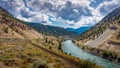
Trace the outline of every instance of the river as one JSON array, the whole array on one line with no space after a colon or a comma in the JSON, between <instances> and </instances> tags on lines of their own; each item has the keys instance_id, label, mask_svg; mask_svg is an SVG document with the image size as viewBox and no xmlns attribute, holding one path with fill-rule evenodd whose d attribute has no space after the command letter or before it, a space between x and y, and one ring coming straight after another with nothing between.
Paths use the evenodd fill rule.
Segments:
<instances>
[{"instance_id":1,"label":"river","mask_svg":"<svg viewBox=\"0 0 120 68\"><path fill-rule=\"evenodd\" d=\"M71 54L71 55L76 57L79 58L87 60L88 59L95 62L95 63L104 67L105 68L120 68L120 65L112 62L108 60L102 58L94 55L86 52L81 49L74 44L71 40L66 40L68 41L64 41L63 44L63 51L67 53L67 54Z\"/></svg>"}]
</instances>

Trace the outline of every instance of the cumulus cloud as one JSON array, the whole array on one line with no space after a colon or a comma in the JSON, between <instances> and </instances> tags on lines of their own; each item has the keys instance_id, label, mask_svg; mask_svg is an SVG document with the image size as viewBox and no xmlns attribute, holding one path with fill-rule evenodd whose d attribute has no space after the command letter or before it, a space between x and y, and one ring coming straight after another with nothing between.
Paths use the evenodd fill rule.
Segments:
<instances>
[{"instance_id":1,"label":"cumulus cloud","mask_svg":"<svg viewBox=\"0 0 120 68\"><path fill-rule=\"evenodd\" d=\"M101 13L105 14L109 12L110 12L115 9L115 8L120 6L120 0L114 0L110 1L109 2L107 1L102 1L104 2L100 4L97 8L99 10L100 10Z\"/></svg>"},{"instance_id":2,"label":"cumulus cloud","mask_svg":"<svg viewBox=\"0 0 120 68\"><path fill-rule=\"evenodd\" d=\"M10 12L15 15L19 14L21 8L22 9L24 7L24 3L23 0L0 0L0 6L6 9Z\"/></svg>"},{"instance_id":3,"label":"cumulus cloud","mask_svg":"<svg viewBox=\"0 0 120 68\"><path fill-rule=\"evenodd\" d=\"M86 26L93 25L101 20L107 13L111 11L117 7L119 7L120 0L107 0L99 1L100 2L96 7L96 5L91 6L92 3L97 3L98 1L96 0L0 0L0 6L6 9L13 14L13 15L22 20L30 22L35 22L47 24L51 25L54 24L50 19L51 17L51 20L55 21L59 21L59 23L63 23L67 26L69 27L76 28L83 26Z\"/></svg>"},{"instance_id":4,"label":"cumulus cloud","mask_svg":"<svg viewBox=\"0 0 120 68\"><path fill-rule=\"evenodd\" d=\"M25 21L30 22L39 22L40 23L51 24L51 22L49 22L48 18L49 20L49 16L45 14L40 13L31 11L27 8L23 8L25 9L21 9L21 14L16 17L18 18Z\"/></svg>"}]
</instances>

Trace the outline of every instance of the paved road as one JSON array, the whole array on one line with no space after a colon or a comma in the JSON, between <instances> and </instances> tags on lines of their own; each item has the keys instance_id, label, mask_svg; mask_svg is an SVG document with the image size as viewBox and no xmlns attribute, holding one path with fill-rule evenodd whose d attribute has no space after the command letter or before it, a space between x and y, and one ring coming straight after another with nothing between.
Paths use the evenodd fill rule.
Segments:
<instances>
[{"instance_id":1,"label":"paved road","mask_svg":"<svg viewBox=\"0 0 120 68\"><path fill-rule=\"evenodd\" d=\"M106 31L101 35L97 38L88 42L87 45L92 46L93 47L102 43L107 40L107 39L111 37L111 35L116 31L112 30L108 30Z\"/></svg>"}]
</instances>

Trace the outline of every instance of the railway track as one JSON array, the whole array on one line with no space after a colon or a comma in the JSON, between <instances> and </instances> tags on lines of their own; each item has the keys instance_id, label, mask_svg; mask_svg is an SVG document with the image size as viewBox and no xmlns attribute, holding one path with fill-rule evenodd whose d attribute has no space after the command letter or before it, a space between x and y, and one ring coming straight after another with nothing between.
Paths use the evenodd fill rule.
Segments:
<instances>
[{"instance_id":1,"label":"railway track","mask_svg":"<svg viewBox=\"0 0 120 68\"><path fill-rule=\"evenodd\" d=\"M38 45L33 43L30 43L36 47L41 49L52 54L65 60L71 63L72 64L76 65L78 68L80 68L80 63L76 61L73 59L71 59L62 55L59 54L49 50Z\"/></svg>"}]
</instances>

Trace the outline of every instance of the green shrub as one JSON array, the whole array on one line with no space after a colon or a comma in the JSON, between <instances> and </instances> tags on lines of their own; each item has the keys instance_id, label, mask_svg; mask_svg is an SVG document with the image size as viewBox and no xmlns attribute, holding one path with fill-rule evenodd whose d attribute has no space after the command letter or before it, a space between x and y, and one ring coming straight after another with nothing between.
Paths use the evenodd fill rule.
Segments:
<instances>
[{"instance_id":1,"label":"green shrub","mask_svg":"<svg viewBox=\"0 0 120 68\"><path fill-rule=\"evenodd\" d=\"M49 47L50 51L52 48L50 45Z\"/></svg>"},{"instance_id":2,"label":"green shrub","mask_svg":"<svg viewBox=\"0 0 120 68\"><path fill-rule=\"evenodd\" d=\"M97 63L93 63L89 60L84 60L86 61L83 60L81 64L81 68L95 68L96 64Z\"/></svg>"},{"instance_id":3,"label":"green shrub","mask_svg":"<svg viewBox=\"0 0 120 68\"><path fill-rule=\"evenodd\" d=\"M118 63L120 63L120 57L118 57L117 61L118 59Z\"/></svg>"},{"instance_id":4,"label":"green shrub","mask_svg":"<svg viewBox=\"0 0 120 68\"><path fill-rule=\"evenodd\" d=\"M8 28L7 27L3 27L3 29L2 30L6 33L8 33Z\"/></svg>"},{"instance_id":5,"label":"green shrub","mask_svg":"<svg viewBox=\"0 0 120 68\"><path fill-rule=\"evenodd\" d=\"M111 56L111 52L105 51L103 53L103 57L107 57Z\"/></svg>"},{"instance_id":6,"label":"green shrub","mask_svg":"<svg viewBox=\"0 0 120 68\"><path fill-rule=\"evenodd\" d=\"M48 67L46 63L46 62L38 60L34 61L32 66L30 67L33 68L48 68Z\"/></svg>"},{"instance_id":7,"label":"green shrub","mask_svg":"<svg viewBox=\"0 0 120 68\"><path fill-rule=\"evenodd\" d=\"M14 65L14 60L13 59L9 59L7 60L3 60L3 61L6 66L10 66Z\"/></svg>"},{"instance_id":8,"label":"green shrub","mask_svg":"<svg viewBox=\"0 0 120 68\"><path fill-rule=\"evenodd\" d=\"M2 18L4 21L7 17L7 15L6 14L2 14Z\"/></svg>"}]
</instances>

